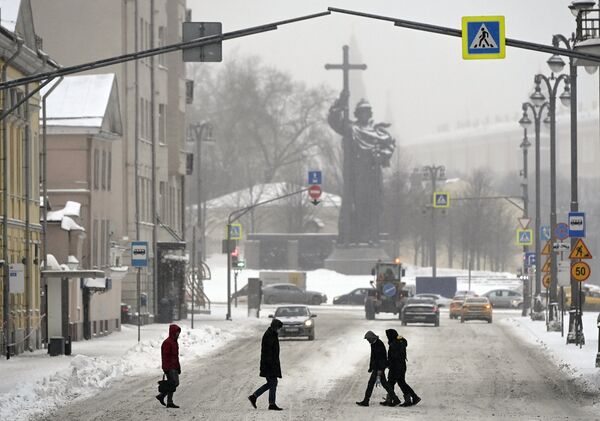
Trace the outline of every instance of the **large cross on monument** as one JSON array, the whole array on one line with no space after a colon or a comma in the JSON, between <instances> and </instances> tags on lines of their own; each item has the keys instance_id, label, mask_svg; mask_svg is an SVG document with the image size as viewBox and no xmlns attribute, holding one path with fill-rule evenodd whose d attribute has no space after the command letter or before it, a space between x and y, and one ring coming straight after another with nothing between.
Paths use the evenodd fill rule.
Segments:
<instances>
[{"instance_id":1,"label":"large cross on monument","mask_svg":"<svg viewBox=\"0 0 600 421\"><path fill-rule=\"evenodd\" d=\"M338 226L338 244L342 244L347 245L354 236L353 231L354 229L352 225L355 221L354 202L354 190L352 172L351 144L347 141L343 141L342 145L343 157L343 164L342 171L343 185L342 204L339 217ZM342 92L340 96L341 105L343 108L343 126L345 131L351 127L349 113L349 99L350 95L349 86L349 74L350 70L367 70L367 64L350 64L349 59L349 48L346 44L343 48L343 60L342 64L325 64L325 70L342 70L343 74L343 85ZM351 133L346 133L343 136L346 140L348 135L351 139Z\"/></svg>"},{"instance_id":2,"label":"large cross on monument","mask_svg":"<svg viewBox=\"0 0 600 421\"><path fill-rule=\"evenodd\" d=\"M343 92L346 99L344 114L344 121L346 125L349 120L349 98L350 94L349 89L349 70L367 70L367 64L349 64L349 46L345 45L343 48L343 64L326 64L325 67L326 70L343 70Z\"/></svg>"}]
</instances>

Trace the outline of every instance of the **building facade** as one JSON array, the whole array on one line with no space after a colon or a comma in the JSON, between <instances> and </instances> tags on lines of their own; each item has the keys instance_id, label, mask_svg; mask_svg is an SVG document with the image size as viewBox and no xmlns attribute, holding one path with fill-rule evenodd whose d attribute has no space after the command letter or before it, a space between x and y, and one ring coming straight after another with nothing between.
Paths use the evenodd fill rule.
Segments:
<instances>
[{"instance_id":1,"label":"building facade","mask_svg":"<svg viewBox=\"0 0 600 421\"><path fill-rule=\"evenodd\" d=\"M151 320L157 309L155 294L158 290L156 245L161 242L180 241L183 237L183 188L185 157L184 152L185 70L180 53L171 53L94 70L93 73L115 73L118 84L120 108L122 113L123 133L121 147L112 157L113 172L112 187L120 199L111 205L111 245L125 250L122 265L129 265L129 245L132 240L149 241L150 266L142 272L141 293L143 297L140 312L144 320ZM99 2L94 0L32 0L36 26L43 38L48 51L65 65L77 64L174 43L181 41L181 27L186 15L185 0L111 0ZM124 278L122 301L137 308L136 272L131 269ZM119 253L109 252L114 259Z\"/></svg>"},{"instance_id":2,"label":"building facade","mask_svg":"<svg viewBox=\"0 0 600 421\"><path fill-rule=\"evenodd\" d=\"M0 304L0 324L3 328L3 334L0 338L0 347L4 353L8 344L13 353L19 353L26 349L33 349L41 346L42 335L41 328L45 313L41 307L40 264L42 260L41 239L39 177L39 123L40 95L36 94L1 121L0 174L0 214L2 218L0 242L2 271L0 277L2 285ZM29 1L1 0L0 5L1 24L0 29L0 72L3 80L11 80L42 71L52 70L56 66L41 49L40 43L34 31L32 12ZM37 83L0 91L3 111L9 109L37 87ZM9 276L14 282L8 282Z\"/></svg>"}]
</instances>

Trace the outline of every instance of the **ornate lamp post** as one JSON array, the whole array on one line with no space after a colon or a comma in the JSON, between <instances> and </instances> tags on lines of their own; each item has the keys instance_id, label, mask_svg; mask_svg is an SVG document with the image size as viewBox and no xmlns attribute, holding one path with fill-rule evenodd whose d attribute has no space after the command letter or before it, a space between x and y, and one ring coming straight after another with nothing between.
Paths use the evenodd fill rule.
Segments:
<instances>
[{"instance_id":1,"label":"ornate lamp post","mask_svg":"<svg viewBox=\"0 0 600 421\"><path fill-rule=\"evenodd\" d=\"M525 129L529 128L534 124L535 142L535 238L535 250L536 260L535 283L535 297L541 295L541 273L540 269L541 259L541 244L539 236L541 229L541 200L540 177L540 135L543 112L548 110L549 104L538 90L530 96L531 102L526 102L522 104L523 115L518 124ZM533 122L529 119L528 111L531 111L533 118ZM540 312L534 306L534 311L532 311L532 318L534 318L534 312Z\"/></svg>"},{"instance_id":2,"label":"ornate lamp post","mask_svg":"<svg viewBox=\"0 0 600 421\"><path fill-rule=\"evenodd\" d=\"M422 169L423 175L425 180L430 180L432 188L431 197L433 201L433 196L436 190L436 182L439 181L445 180L445 166L438 166L432 165L430 166L424 166ZM437 271L436 252L436 235L435 212L436 208L431 204L432 219L431 234L431 249L432 276L435 280Z\"/></svg>"},{"instance_id":3,"label":"ornate lamp post","mask_svg":"<svg viewBox=\"0 0 600 421\"><path fill-rule=\"evenodd\" d=\"M534 79L535 85L535 90L534 95L541 100L545 98L541 91L541 85L543 83L549 95L550 138L550 199L550 215L551 245L556 241L555 230L557 224L556 205L556 101L558 88L561 82L564 82L564 90L559 97L564 106L569 106L571 101L570 89L569 88L570 79L568 75L564 74L556 76L552 73L550 77L541 74L537 74ZM555 253L551 252L550 257L551 267L550 301L551 305L556 306L557 298L557 261ZM551 311L549 317L549 329L554 330L560 330L560 325L556 323L555 313Z\"/></svg>"},{"instance_id":4,"label":"ornate lamp post","mask_svg":"<svg viewBox=\"0 0 600 421\"><path fill-rule=\"evenodd\" d=\"M523 178L522 186L523 190L523 217L527 219L529 215L528 208L529 201L528 182L528 149L531 145L527 137L527 129L524 129L524 137L520 147L523 151L523 169L520 171ZM523 284L524 300L522 308L522 316L526 316L529 309L529 304L531 300L531 294L529 278L526 275L525 269L523 272ZM529 250L529 246L523 246L524 256Z\"/></svg>"}]
</instances>

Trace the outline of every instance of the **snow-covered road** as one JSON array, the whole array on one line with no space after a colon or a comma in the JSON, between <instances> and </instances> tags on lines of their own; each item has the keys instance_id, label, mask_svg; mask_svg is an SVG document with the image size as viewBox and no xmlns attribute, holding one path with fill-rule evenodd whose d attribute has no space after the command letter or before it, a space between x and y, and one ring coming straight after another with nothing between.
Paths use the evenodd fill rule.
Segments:
<instances>
[{"instance_id":1,"label":"snow-covered road","mask_svg":"<svg viewBox=\"0 0 600 421\"><path fill-rule=\"evenodd\" d=\"M278 392L278 404L286 409L278 414L266 410L266 395L260 398L258 410L252 409L246 398L262 381L257 375L262 327L248 326L255 335L236 339L215 353L183 366L180 386L174 398L182 409L166 410L154 398L159 373L148 373L147 377L127 378L89 399L78 401L46 416L43 420L163 420L167 419L200 420L380 420L404 418L414 420L485 420L494 419L527 420L600 419L597 411L592 406L596 396L582 390L551 363L540 348L526 343L516 337L509 325L497 322L504 317L518 316L516 312L496 312L493 324L474 322L462 324L443 315L441 327L417 326L402 327L397 319L383 315L374 321L366 321L360 309L337 309L317 307L317 337L314 342L291 340L281 340L281 356L283 375ZM409 365L408 380L423 400L418 406L410 408L384 408L376 403L383 398L383 390L376 388L370 408L358 408L353 402L361 399L366 385L369 345L362 337L369 328L384 337L385 328L394 327L409 340ZM218 328L219 322L210 322Z\"/></svg>"}]
</instances>

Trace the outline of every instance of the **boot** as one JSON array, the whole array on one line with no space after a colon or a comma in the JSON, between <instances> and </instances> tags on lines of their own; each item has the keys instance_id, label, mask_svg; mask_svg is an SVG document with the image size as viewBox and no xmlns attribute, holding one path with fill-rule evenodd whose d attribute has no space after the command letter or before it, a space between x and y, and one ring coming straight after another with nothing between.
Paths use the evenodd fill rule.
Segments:
<instances>
[{"instance_id":1,"label":"boot","mask_svg":"<svg viewBox=\"0 0 600 421\"><path fill-rule=\"evenodd\" d=\"M274 403L273 404L269 404L268 410L272 410L279 411L283 410L283 409L279 407Z\"/></svg>"},{"instance_id":2,"label":"boot","mask_svg":"<svg viewBox=\"0 0 600 421\"><path fill-rule=\"evenodd\" d=\"M256 401L257 401L257 397L253 394L249 396L248 395L248 399L252 405L255 409L257 408Z\"/></svg>"},{"instance_id":3,"label":"boot","mask_svg":"<svg viewBox=\"0 0 600 421\"><path fill-rule=\"evenodd\" d=\"M418 404L421 400L421 398L417 396L414 396L412 399L412 404L413 406Z\"/></svg>"},{"instance_id":4,"label":"boot","mask_svg":"<svg viewBox=\"0 0 600 421\"><path fill-rule=\"evenodd\" d=\"M164 396L159 394L160 395L156 395L156 399L164 406L166 406L166 403L164 401Z\"/></svg>"},{"instance_id":5,"label":"boot","mask_svg":"<svg viewBox=\"0 0 600 421\"><path fill-rule=\"evenodd\" d=\"M180 408L180 407L172 402L168 402L166 406L168 408Z\"/></svg>"},{"instance_id":6,"label":"boot","mask_svg":"<svg viewBox=\"0 0 600 421\"><path fill-rule=\"evenodd\" d=\"M400 399L396 396L394 396L391 401L389 405L393 407L399 405L401 403Z\"/></svg>"},{"instance_id":7,"label":"boot","mask_svg":"<svg viewBox=\"0 0 600 421\"><path fill-rule=\"evenodd\" d=\"M384 401L380 402L380 405L385 406L391 406L392 400L388 397L386 397L386 399Z\"/></svg>"},{"instance_id":8,"label":"boot","mask_svg":"<svg viewBox=\"0 0 600 421\"><path fill-rule=\"evenodd\" d=\"M362 401L358 402L356 402L357 405L367 407L369 406L369 400L367 399L363 399Z\"/></svg>"},{"instance_id":9,"label":"boot","mask_svg":"<svg viewBox=\"0 0 600 421\"><path fill-rule=\"evenodd\" d=\"M412 405L411 398L409 396L405 396L404 399L404 403L400 404L399 406L403 407L407 407Z\"/></svg>"}]
</instances>

